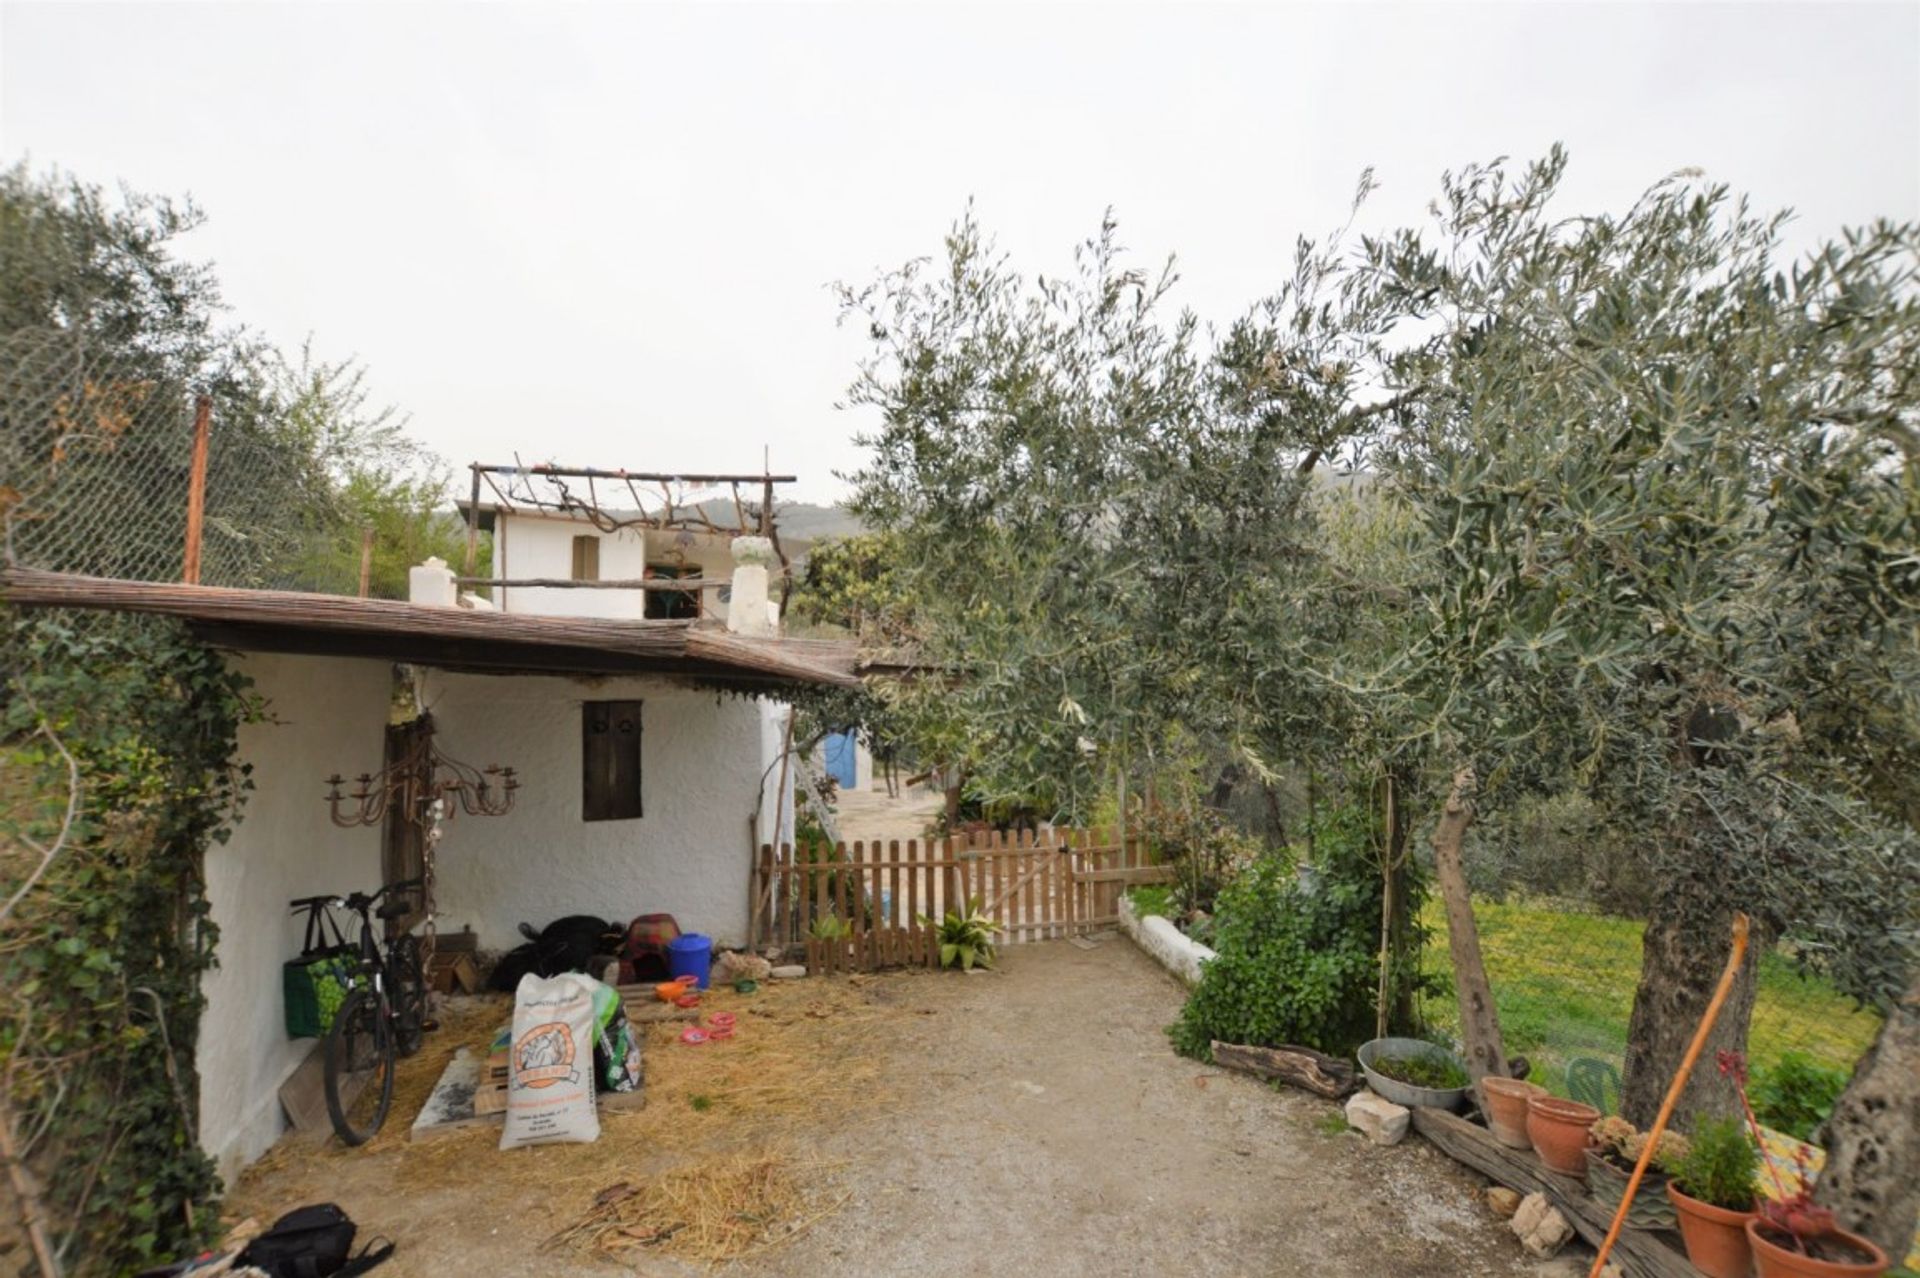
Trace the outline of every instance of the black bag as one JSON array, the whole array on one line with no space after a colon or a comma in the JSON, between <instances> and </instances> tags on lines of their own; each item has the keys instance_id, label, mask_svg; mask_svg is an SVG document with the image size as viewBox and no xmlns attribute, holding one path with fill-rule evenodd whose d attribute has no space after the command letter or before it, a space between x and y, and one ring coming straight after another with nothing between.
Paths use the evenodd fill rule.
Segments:
<instances>
[{"instance_id":1,"label":"black bag","mask_svg":"<svg viewBox=\"0 0 1920 1278\"><path fill-rule=\"evenodd\" d=\"M252 1241L238 1259L240 1264L255 1266L275 1278L337 1278L363 1273L389 1258L394 1248L390 1242L377 1251L371 1243L356 1257L350 1252L357 1227L339 1206L330 1203L301 1207L281 1217L270 1229Z\"/></svg>"}]
</instances>

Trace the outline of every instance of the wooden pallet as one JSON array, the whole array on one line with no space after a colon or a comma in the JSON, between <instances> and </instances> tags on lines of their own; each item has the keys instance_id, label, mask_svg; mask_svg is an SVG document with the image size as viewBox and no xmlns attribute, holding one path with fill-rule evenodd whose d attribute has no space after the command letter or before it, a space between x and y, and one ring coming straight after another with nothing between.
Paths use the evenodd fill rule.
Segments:
<instances>
[{"instance_id":1,"label":"wooden pallet","mask_svg":"<svg viewBox=\"0 0 1920 1278\"><path fill-rule=\"evenodd\" d=\"M506 1085L482 1078L487 1068L471 1050L462 1048L449 1063L409 1133L410 1142L434 1140L482 1126L498 1126L504 1121ZM599 1093L596 1106L601 1114L630 1112L645 1107L645 1086L630 1093ZM490 1092L498 1094L483 1103L480 1096Z\"/></svg>"}]
</instances>

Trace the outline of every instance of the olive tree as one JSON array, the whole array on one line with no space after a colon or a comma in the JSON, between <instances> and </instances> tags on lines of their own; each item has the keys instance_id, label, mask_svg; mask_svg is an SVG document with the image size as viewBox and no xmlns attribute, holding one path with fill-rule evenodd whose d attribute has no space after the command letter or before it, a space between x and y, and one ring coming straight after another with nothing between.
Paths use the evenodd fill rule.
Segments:
<instances>
[{"instance_id":1,"label":"olive tree","mask_svg":"<svg viewBox=\"0 0 1920 1278\"><path fill-rule=\"evenodd\" d=\"M1778 251L1783 216L1759 217L1724 188L1675 176L1617 215L1559 217L1551 207L1565 164L1559 152L1521 169L1498 163L1447 177L1430 226L1370 241L1355 269L1367 293L1408 339L1378 370L1399 401L1376 457L1387 482L1417 514L1424 633L1373 689L1403 698L1411 727L1477 767L1487 804L1573 781L1595 796L1613 825L1639 834L1657 894L1630 1028L1624 1110L1642 1123L1656 1110L1724 962L1732 912L1749 912L1764 944L1782 936L1851 994L1887 1007L1906 984L1920 915L1920 849L1886 790L1920 741L1920 485L1914 466L1920 346L1920 229L1878 223L1789 264ZM1743 1047L1754 987L1750 958L1711 1045ZM1682 1099L1681 1115L1731 1107L1726 1079L1698 1070Z\"/></svg>"}]
</instances>

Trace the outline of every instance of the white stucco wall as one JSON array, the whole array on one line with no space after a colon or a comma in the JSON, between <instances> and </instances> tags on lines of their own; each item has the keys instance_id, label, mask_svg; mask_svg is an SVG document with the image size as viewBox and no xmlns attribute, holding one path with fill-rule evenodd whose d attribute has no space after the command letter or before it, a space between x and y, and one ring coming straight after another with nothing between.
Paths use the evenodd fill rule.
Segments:
<instances>
[{"instance_id":1,"label":"white stucco wall","mask_svg":"<svg viewBox=\"0 0 1920 1278\"><path fill-rule=\"evenodd\" d=\"M228 1176L269 1147L284 1127L277 1096L280 1085L315 1045L314 1039L288 1040L284 1031L280 964L299 953L303 929L286 907L290 898L372 888L381 883L381 834L376 826L342 830L331 823L323 800L325 776L336 771L349 776L381 767L391 684L391 665L372 660L256 655L236 659L267 703L268 721L241 728L238 758L252 765L255 788L229 843L208 848L206 870L212 920L218 925L217 966L202 981L207 1002L197 1052L201 1099L200 1142Z\"/></svg>"},{"instance_id":2,"label":"white stucco wall","mask_svg":"<svg viewBox=\"0 0 1920 1278\"><path fill-rule=\"evenodd\" d=\"M730 544L724 537L631 529L603 534L587 522L547 516L498 514L494 536L494 575L501 578L570 578L572 569L572 543L574 536L591 535L600 537L599 576L602 580L639 579L649 562L696 568L703 577L729 579L733 568ZM636 590L517 587L496 590L496 599L505 611L559 616L631 619L644 617L644 593ZM728 609L717 587L703 590L703 616L725 621Z\"/></svg>"},{"instance_id":3,"label":"white stucco wall","mask_svg":"<svg viewBox=\"0 0 1920 1278\"><path fill-rule=\"evenodd\" d=\"M447 826L436 859L438 926L445 931L471 926L485 948L517 945L519 921L539 926L565 914L588 913L623 921L643 913L671 912L683 930L710 933L718 943L742 943L746 926L750 832L766 756L767 719L760 702L645 677L587 680L556 677L463 675L435 671L427 677L426 696L441 750L478 767L494 763L516 768L521 785L514 810L504 817L459 817ZM582 819L582 702L619 699L641 700L643 817L629 820L587 822Z\"/></svg>"}]
</instances>

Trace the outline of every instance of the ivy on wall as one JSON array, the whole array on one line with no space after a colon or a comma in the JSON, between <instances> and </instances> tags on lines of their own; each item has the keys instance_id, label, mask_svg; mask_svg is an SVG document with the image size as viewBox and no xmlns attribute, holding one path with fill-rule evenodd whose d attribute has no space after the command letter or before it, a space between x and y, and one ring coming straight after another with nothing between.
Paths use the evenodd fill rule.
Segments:
<instances>
[{"instance_id":1,"label":"ivy on wall","mask_svg":"<svg viewBox=\"0 0 1920 1278\"><path fill-rule=\"evenodd\" d=\"M208 915L202 860L208 844L227 839L249 782L234 760L238 726L258 709L245 680L175 622L88 618L84 629L60 614L0 615L0 648L10 672L0 710L0 1018L0 1117L44 1217L39 1240L68 1274L115 1274L193 1251L215 1227L219 1177L197 1142L198 1082L195 1061L204 973L214 962L215 929Z\"/></svg>"}]
</instances>

